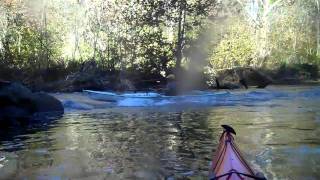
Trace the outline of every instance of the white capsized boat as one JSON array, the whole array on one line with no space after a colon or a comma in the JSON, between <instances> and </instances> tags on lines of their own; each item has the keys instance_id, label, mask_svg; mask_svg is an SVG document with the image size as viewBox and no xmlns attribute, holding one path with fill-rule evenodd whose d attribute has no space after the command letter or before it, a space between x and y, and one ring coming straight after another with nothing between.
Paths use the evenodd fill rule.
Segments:
<instances>
[{"instance_id":1,"label":"white capsized boat","mask_svg":"<svg viewBox=\"0 0 320 180\"><path fill-rule=\"evenodd\" d=\"M195 91L191 92L193 93L183 95L175 96L168 96L153 92L146 92L126 93L120 94L112 92L102 91L84 90L82 91L86 93L93 99L105 101L120 101L126 99L140 99L161 100L165 99L170 100L179 100L187 98L197 98L195 99L206 97L216 97L220 96L228 95L231 93L225 91L221 92L215 92Z\"/></svg>"},{"instance_id":2,"label":"white capsized boat","mask_svg":"<svg viewBox=\"0 0 320 180\"><path fill-rule=\"evenodd\" d=\"M89 94L88 95L92 98L97 100L110 101L117 101L122 100L128 98L146 98L151 99L164 97L161 94L152 92L145 92L129 93L117 94L117 93L102 91L84 90L82 91Z\"/></svg>"}]
</instances>

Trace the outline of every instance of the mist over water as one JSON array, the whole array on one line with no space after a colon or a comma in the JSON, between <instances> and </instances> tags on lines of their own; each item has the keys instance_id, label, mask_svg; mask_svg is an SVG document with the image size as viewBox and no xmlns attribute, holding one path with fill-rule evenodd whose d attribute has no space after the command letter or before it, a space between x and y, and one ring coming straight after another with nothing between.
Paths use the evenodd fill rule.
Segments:
<instances>
[{"instance_id":1,"label":"mist over water","mask_svg":"<svg viewBox=\"0 0 320 180\"><path fill-rule=\"evenodd\" d=\"M231 124L237 132L236 141L245 157L256 170L261 171L270 179L319 179L320 159L320 124L319 87L272 87L264 91L245 92L241 91L232 92L227 97L237 99L224 104L194 105L177 104L143 107L120 107L116 104L109 104L78 98L73 94L60 95L65 99L73 99L73 103L81 103L92 106L86 109L72 108L70 106L65 116L45 129L39 130L30 127L26 133L7 139L0 140L0 179L146 179L163 179L168 178L177 179L183 177L198 179L207 179L209 164L221 133L220 124Z\"/></svg>"}]
</instances>

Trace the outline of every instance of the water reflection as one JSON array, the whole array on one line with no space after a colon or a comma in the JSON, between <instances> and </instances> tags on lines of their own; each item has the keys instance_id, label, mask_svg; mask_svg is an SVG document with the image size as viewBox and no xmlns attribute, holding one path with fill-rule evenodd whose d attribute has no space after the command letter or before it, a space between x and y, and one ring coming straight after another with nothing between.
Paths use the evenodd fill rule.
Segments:
<instances>
[{"instance_id":1,"label":"water reflection","mask_svg":"<svg viewBox=\"0 0 320 180\"><path fill-rule=\"evenodd\" d=\"M180 110L160 108L156 109L139 108L135 109L112 108L98 112L91 111L66 115L55 124L50 125L49 129L17 136L11 141L2 141L0 147L0 157L5 157L5 160L0 161L0 170L1 178L14 179L22 179L26 177L30 179L159 179L184 177L206 179L213 149L215 150L221 130L220 124L232 124L237 131L236 139L245 156L255 168L263 172L269 179L319 179L320 159L320 136L319 116L320 108L317 101L298 99L293 100L274 100L254 106L212 107L191 108Z\"/></svg>"}]
</instances>

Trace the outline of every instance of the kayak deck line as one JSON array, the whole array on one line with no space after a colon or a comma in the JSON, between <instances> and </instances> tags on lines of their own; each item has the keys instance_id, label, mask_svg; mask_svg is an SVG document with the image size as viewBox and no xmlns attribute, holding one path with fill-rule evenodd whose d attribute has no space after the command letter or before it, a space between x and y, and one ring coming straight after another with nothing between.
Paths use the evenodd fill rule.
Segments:
<instances>
[{"instance_id":1,"label":"kayak deck line","mask_svg":"<svg viewBox=\"0 0 320 180\"><path fill-rule=\"evenodd\" d=\"M266 180L266 178L262 177L254 176L247 174L242 173L234 171L227 173L219 176L217 177L210 178L210 180L217 180L225 176L231 176L233 174L239 175L237 176L241 179L245 179L244 178L240 176L243 176L248 177L255 180Z\"/></svg>"},{"instance_id":2,"label":"kayak deck line","mask_svg":"<svg viewBox=\"0 0 320 180\"><path fill-rule=\"evenodd\" d=\"M236 134L233 128L227 125L221 125L224 129L219 141L219 145L214 157L212 165L209 180L245 180L249 179L262 180L267 180L261 173L254 174L254 172L251 168L247 162L243 157L239 149L235 143L232 134Z\"/></svg>"}]
</instances>

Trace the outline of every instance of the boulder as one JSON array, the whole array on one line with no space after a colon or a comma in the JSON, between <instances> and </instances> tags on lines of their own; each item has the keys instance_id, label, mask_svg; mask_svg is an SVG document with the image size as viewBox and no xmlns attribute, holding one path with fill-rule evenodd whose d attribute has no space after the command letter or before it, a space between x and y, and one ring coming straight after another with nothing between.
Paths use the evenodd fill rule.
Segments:
<instances>
[{"instance_id":1,"label":"boulder","mask_svg":"<svg viewBox=\"0 0 320 180\"><path fill-rule=\"evenodd\" d=\"M27 124L34 114L38 113L44 113L55 112L58 114L63 114L64 110L62 103L54 97L44 93L32 93L29 89L22 85L18 83L8 83L0 87L0 120L2 125L6 125L11 124L11 125L22 124Z\"/></svg>"},{"instance_id":2,"label":"boulder","mask_svg":"<svg viewBox=\"0 0 320 180\"><path fill-rule=\"evenodd\" d=\"M110 83L108 78L106 74L100 71L98 66L96 62L94 61L89 61L83 63L81 68L79 72L74 73L68 76L67 77L65 81L61 81L62 84L60 89L58 90L61 91L73 92L76 91L82 91L83 89L102 90L109 86Z\"/></svg>"},{"instance_id":3,"label":"boulder","mask_svg":"<svg viewBox=\"0 0 320 180\"><path fill-rule=\"evenodd\" d=\"M272 82L271 78L266 75L260 71L256 69L254 69L250 67L242 68L244 67L238 67L236 68L230 69L226 69L219 72L218 73L216 79L216 87L219 89L234 89L244 87L244 88L248 88L248 86L254 86L258 88L264 88Z\"/></svg>"},{"instance_id":4,"label":"boulder","mask_svg":"<svg viewBox=\"0 0 320 180\"><path fill-rule=\"evenodd\" d=\"M73 75L74 76L69 76L66 80L70 82L69 83L71 91L81 91L84 89L89 89L100 90L107 86L109 82L100 75L96 74L92 74L84 72L80 72Z\"/></svg>"},{"instance_id":5,"label":"boulder","mask_svg":"<svg viewBox=\"0 0 320 180\"><path fill-rule=\"evenodd\" d=\"M9 106L1 107L0 110L0 123L1 121L0 127L5 127L9 125L18 125L27 124L27 120L29 119L32 114L32 113L29 109L22 107L15 106L11 105L13 106Z\"/></svg>"},{"instance_id":6,"label":"boulder","mask_svg":"<svg viewBox=\"0 0 320 180\"><path fill-rule=\"evenodd\" d=\"M32 96L32 103L34 104L34 108L35 112L40 113L45 112L63 112L64 110L64 108L62 104L59 100L52 96L45 93L39 92L41 93L34 93Z\"/></svg>"},{"instance_id":7,"label":"boulder","mask_svg":"<svg viewBox=\"0 0 320 180\"><path fill-rule=\"evenodd\" d=\"M32 94L31 90L30 90L24 86L18 83L8 83L4 85L3 85L0 90L0 97L8 97L11 101L16 102L20 100L28 99L31 95Z\"/></svg>"}]
</instances>

